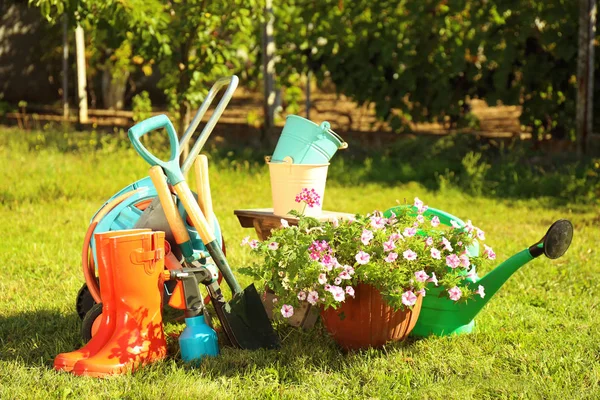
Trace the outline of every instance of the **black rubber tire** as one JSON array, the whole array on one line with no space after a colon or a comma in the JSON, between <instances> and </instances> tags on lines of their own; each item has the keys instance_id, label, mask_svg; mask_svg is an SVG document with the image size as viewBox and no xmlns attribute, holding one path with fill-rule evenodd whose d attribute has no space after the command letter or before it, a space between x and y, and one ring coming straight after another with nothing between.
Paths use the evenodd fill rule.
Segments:
<instances>
[{"instance_id":1,"label":"black rubber tire","mask_svg":"<svg viewBox=\"0 0 600 400\"><path fill-rule=\"evenodd\" d=\"M94 304L91 308L86 314L82 321L81 334L82 337L86 343L92 338L92 327L97 318L99 318L102 313L102 303Z\"/></svg>"},{"instance_id":2,"label":"black rubber tire","mask_svg":"<svg viewBox=\"0 0 600 400\"><path fill-rule=\"evenodd\" d=\"M77 295L76 302L76 311L81 320L83 320L85 316L88 312L96 303L89 290L85 282L80 289Z\"/></svg>"}]
</instances>

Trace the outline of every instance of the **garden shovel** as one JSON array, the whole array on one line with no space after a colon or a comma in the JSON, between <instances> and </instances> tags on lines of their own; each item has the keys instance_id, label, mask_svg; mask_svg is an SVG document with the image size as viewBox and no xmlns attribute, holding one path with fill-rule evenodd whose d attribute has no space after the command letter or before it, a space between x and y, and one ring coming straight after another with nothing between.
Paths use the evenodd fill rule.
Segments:
<instances>
[{"instance_id":1,"label":"garden shovel","mask_svg":"<svg viewBox=\"0 0 600 400\"><path fill-rule=\"evenodd\" d=\"M279 347L279 340L272 327L258 293L253 284L244 289L240 286L232 272L222 251L215 239L214 235L185 180L178 163L179 145L173 125L165 115L159 115L143 121L130 128L128 135L136 151L152 166L162 168L166 174L167 180L173 187L212 258L224 277L233 294L232 300L228 303L223 303L216 307L230 329L233 344L245 349L274 348ZM152 155L141 143L140 137L153 129L166 128L170 144L171 155L169 160L165 162ZM191 243L180 242L182 249L191 247ZM157 175L158 168L154 168L150 174Z\"/></svg>"}]
</instances>

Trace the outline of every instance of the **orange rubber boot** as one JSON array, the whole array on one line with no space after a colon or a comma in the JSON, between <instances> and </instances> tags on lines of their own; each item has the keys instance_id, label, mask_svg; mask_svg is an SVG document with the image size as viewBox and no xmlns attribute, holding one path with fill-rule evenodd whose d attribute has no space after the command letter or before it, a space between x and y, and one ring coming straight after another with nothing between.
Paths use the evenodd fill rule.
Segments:
<instances>
[{"instance_id":1,"label":"orange rubber boot","mask_svg":"<svg viewBox=\"0 0 600 400\"><path fill-rule=\"evenodd\" d=\"M109 238L110 267L113 275L115 308L115 324L112 336L102 348L95 355L77 362L72 372L77 375L100 377L124 373L165 357L167 352L162 323L162 309L164 257L164 231L118 236Z\"/></svg>"},{"instance_id":2,"label":"orange rubber boot","mask_svg":"<svg viewBox=\"0 0 600 400\"><path fill-rule=\"evenodd\" d=\"M70 371L74 368L75 363L97 353L108 341L113 334L115 322L115 311L113 295L113 282L109 254L107 250L108 238L125 234L143 232L151 232L151 229L134 229L125 231L110 231L95 235L95 240L97 252L98 267L98 271L100 283L100 293L102 300L102 313L100 317L100 324L97 332L88 343L78 350L71 352L58 354L54 361L54 368L57 370Z\"/></svg>"}]
</instances>

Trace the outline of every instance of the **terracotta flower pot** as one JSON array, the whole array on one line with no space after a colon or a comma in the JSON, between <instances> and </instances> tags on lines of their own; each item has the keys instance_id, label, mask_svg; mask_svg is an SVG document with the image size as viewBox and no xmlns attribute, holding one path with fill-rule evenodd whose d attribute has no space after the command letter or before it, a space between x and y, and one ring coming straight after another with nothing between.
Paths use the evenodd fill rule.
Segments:
<instances>
[{"instance_id":1,"label":"terracotta flower pot","mask_svg":"<svg viewBox=\"0 0 600 400\"><path fill-rule=\"evenodd\" d=\"M355 289L355 298L346 296L346 299L338 309L329 308L321 312L322 319L325 327L336 342L344 349L353 350L371 347L375 348L380 347L391 341L399 341L406 338L415 325L421 308L422 296L419 295L417 301L412 310L408 309L395 311L385 303L380 293L374 287L364 284L358 284Z\"/></svg>"}]
</instances>

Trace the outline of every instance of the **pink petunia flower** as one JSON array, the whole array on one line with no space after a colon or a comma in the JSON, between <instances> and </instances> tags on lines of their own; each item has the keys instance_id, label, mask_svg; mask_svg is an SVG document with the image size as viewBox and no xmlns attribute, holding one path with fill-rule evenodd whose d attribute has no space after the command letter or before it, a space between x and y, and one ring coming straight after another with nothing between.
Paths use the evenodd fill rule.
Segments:
<instances>
[{"instance_id":1,"label":"pink petunia flower","mask_svg":"<svg viewBox=\"0 0 600 400\"><path fill-rule=\"evenodd\" d=\"M240 246L243 246L249 244L250 238L250 236L247 236L241 241Z\"/></svg>"},{"instance_id":2,"label":"pink petunia flower","mask_svg":"<svg viewBox=\"0 0 600 400\"><path fill-rule=\"evenodd\" d=\"M364 229L361 235L361 241L364 245L368 245L373 238L374 236L373 232L369 230L365 229Z\"/></svg>"},{"instance_id":3,"label":"pink petunia flower","mask_svg":"<svg viewBox=\"0 0 600 400\"><path fill-rule=\"evenodd\" d=\"M389 263L391 263L395 261L398 257L398 254L394 252L390 252L386 257L384 260L385 261Z\"/></svg>"},{"instance_id":4,"label":"pink petunia flower","mask_svg":"<svg viewBox=\"0 0 600 400\"><path fill-rule=\"evenodd\" d=\"M281 220L280 218L280 223L283 228L288 228L289 226L289 224L287 220L282 218Z\"/></svg>"},{"instance_id":5,"label":"pink petunia flower","mask_svg":"<svg viewBox=\"0 0 600 400\"><path fill-rule=\"evenodd\" d=\"M399 233L395 232L389 236L389 240L394 242L402 238L402 237Z\"/></svg>"},{"instance_id":6,"label":"pink petunia flower","mask_svg":"<svg viewBox=\"0 0 600 400\"><path fill-rule=\"evenodd\" d=\"M454 301L458 301L461 298L462 294L462 293L461 289L455 286L455 287L452 288L448 290L448 294L450 299Z\"/></svg>"},{"instance_id":7,"label":"pink petunia flower","mask_svg":"<svg viewBox=\"0 0 600 400\"><path fill-rule=\"evenodd\" d=\"M444 244L444 249L451 252L453 251L453 248L450 242L444 237L442 239L443 246Z\"/></svg>"},{"instance_id":8,"label":"pink petunia flower","mask_svg":"<svg viewBox=\"0 0 600 400\"><path fill-rule=\"evenodd\" d=\"M334 284L336 285L340 285L342 281L342 280L339 276L334 279Z\"/></svg>"},{"instance_id":9,"label":"pink petunia flower","mask_svg":"<svg viewBox=\"0 0 600 400\"><path fill-rule=\"evenodd\" d=\"M353 287L349 286L347 286L345 290L346 294L347 294L352 297L356 296L355 295L355 291Z\"/></svg>"},{"instance_id":10,"label":"pink petunia flower","mask_svg":"<svg viewBox=\"0 0 600 400\"><path fill-rule=\"evenodd\" d=\"M458 301L462 296L462 291L458 286L454 286L452 289L448 289L448 297L450 297L450 300Z\"/></svg>"},{"instance_id":11,"label":"pink petunia flower","mask_svg":"<svg viewBox=\"0 0 600 400\"><path fill-rule=\"evenodd\" d=\"M415 235L417 231L418 230L414 227L410 228L405 228L403 232L403 235L406 237L411 237Z\"/></svg>"},{"instance_id":12,"label":"pink petunia flower","mask_svg":"<svg viewBox=\"0 0 600 400\"><path fill-rule=\"evenodd\" d=\"M475 228L476 232L476 234L477 238L483 241L484 239L485 241L485 235L484 231L480 230L479 228Z\"/></svg>"},{"instance_id":13,"label":"pink petunia flower","mask_svg":"<svg viewBox=\"0 0 600 400\"><path fill-rule=\"evenodd\" d=\"M484 244L484 254L488 259L493 260L496 258L496 254L495 253L491 247Z\"/></svg>"},{"instance_id":14,"label":"pink petunia flower","mask_svg":"<svg viewBox=\"0 0 600 400\"><path fill-rule=\"evenodd\" d=\"M424 206L423 200L422 202L418 197L415 197L414 200L414 204L413 204L415 208L420 209Z\"/></svg>"},{"instance_id":15,"label":"pink petunia flower","mask_svg":"<svg viewBox=\"0 0 600 400\"><path fill-rule=\"evenodd\" d=\"M333 219L331 221L333 227L335 228L339 227L339 221L337 217L333 217Z\"/></svg>"},{"instance_id":16,"label":"pink petunia flower","mask_svg":"<svg viewBox=\"0 0 600 400\"><path fill-rule=\"evenodd\" d=\"M459 257L460 261L460 265L465 268L467 268L470 266L470 262L469 257L466 253L467 252L463 252Z\"/></svg>"},{"instance_id":17,"label":"pink petunia flower","mask_svg":"<svg viewBox=\"0 0 600 400\"><path fill-rule=\"evenodd\" d=\"M433 273L432 271L431 276L427 281L427 282L431 282L434 283L435 286L438 286L438 281L436 276L434 272Z\"/></svg>"},{"instance_id":18,"label":"pink petunia flower","mask_svg":"<svg viewBox=\"0 0 600 400\"><path fill-rule=\"evenodd\" d=\"M426 296L426 291L424 288L419 290L415 293L418 295L422 295L420 296L424 297Z\"/></svg>"},{"instance_id":19,"label":"pink petunia flower","mask_svg":"<svg viewBox=\"0 0 600 400\"><path fill-rule=\"evenodd\" d=\"M356 255L355 258L358 264L363 265L367 264L368 263L370 259L370 255L367 253L363 251L359 251Z\"/></svg>"},{"instance_id":20,"label":"pink petunia flower","mask_svg":"<svg viewBox=\"0 0 600 400\"><path fill-rule=\"evenodd\" d=\"M418 282L426 282L429 277L427 273L423 270L421 270L414 273L415 277Z\"/></svg>"},{"instance_id":21,"label":"pink petunia flower","mask_svg":"<svg viewBox=\"0 0 600 400\"><path fill-rule=\"evenodd\" d=\"M285 318L289 318L294 315L294 310L293 306L285 304L284 304L281 309L281 313Z\"/></svg>"},{"instance_id":22,"label":"pink petunia flower","mask_svg":"<svg viewBox=\"0 0 600 400\"><path fill-rule=\"evenodd\" d=\"M348 271L344 270L337 276L341 279L347 280L352 278Z\"/></svg>"},{"instance_id":23,"label":"pink petunia flower","mask_svg":"<svg viewBox=\"0 0 600 400\"><path fill-rule=\"evenodd\" d=\"M318 279L319 284L323 285L327 282L327 278L325 273L320 273Z\"/></svg>"},{"instance_id":24,"label":"pink petunia flower","mask_svg":"<svg viewBox=\"0 0 600 400\"><path fill-rule=\"evenodd\" d=\"M474 227L471 221L472 220L467 220L467 221L464 228L467 233L471 233L473 231Z\"/></svg>"},{"instance_id":25,"label":"pink petunia flower","mask_svg":"<svg viewBox=\"0 0 600 400\"><path fill-rule=\"evenodd\" d=\"M473 280L477 279L477 275L475 266L473 266L473 268L467 273L466 278L472 280Z\"/></svg>"},{"instance_id":26,"label":"pink petunia flower","mask_svg":"<svg viewBox=\"0 0 600 400\"><path fill-rule=\"evenodd\" d=\"M419 214L416 219L418 223L423 223L425 220L423 216L424 215Z\"/></svg>"},{"instance_id":27,"label":"pink petunia flower","mask_svg":"<svg viewBox=\"0 0 600 400\"><path fill-rule=\"evenodd\" d=\"M312 291L308 293L307 300L311 305L316 305L319 299L318 292L314 291Z\"/></svg>"},{"instance_id":28,"label":"pink petunia flower","mask_svg":"<svg viewBox=\"0 0 600 400\"><path fill-rule=\"evenodd\" d=\"M370 224L373 229L378 230L385 228L386 220L386 219L380 216L376 215L375 215L370 218Z\"/></svg>"},{"instance_id":29,"label":"pink petunia flower","mask_svg":"<svg viewBox=\"0 0 600 400\"><path fill-rule=\"evenodd\" d=\"M417 258L417 254L413 251L410 249L407 250L403 252L403 256L405 259L410 261L418 259Z\"/></svg>"},{"instance_id":30,"label":"pink petunia flower","mask_svg":"<svg viewBox=\"0 0 600 400\"><path fill-rule=\"evenodd\" d=\"M440 223L439 217L435 216L434 216L431 221L431 225L434 227L437 227L441 224Z\"/></svg>"},{"instance_id":31,"label":"pink petunia flower","mask_svg":"<svg viewBox=\"0 0 600 400\"><path fill-rule=\"evenodd\" d=\"M475 291L475 293L480 295L481 298L484 298L485 296L484 286L480 285L479 284L477 291Z\"/></svg>"},{"instance_id":32,"label":"pink petunia flower","mask_svg":"<svg viewBox=\"0 0 600 400\"><path fill-rule=\"evenodd\" d=\"M349 265L345 265L347 266L344 266L345 271L348 272L349 275L354 275L355 271L353 267Z\"/></svg>"},{"instance_id":33,"label":"pink petunia flower","mask_svg":"<svg viewBox=\"0 0 600 400\"><path fill-rule=\"evenodd\" d=\"M333 296L335 301L342 302L345 300L345 290L338 286L332 286L329 291Z\"/></svg>"},{"instance_id":34,"label":"pink petunia flower","mask_svg":"<svg viewBox=\"0 0 600 400\"><path fill-rule=\"evenodd\" d=\"M451 254L446 257L446 265L453 269L457 268L460 264L461 261L460 261L459 257L455 254Z\"/></svg>"},{"instance_id":35,"label":"pink petunia flower","mask_svg":"<svg viewBox=\"0 0 600 400\"><path fill-rule=\"evenodd\" d=\"M253 249L254 249L258 248L259 244L258 240L254 239L249 242L249 246Z\"/></svg>"},{"instance_id":36,"label":"pink petunia flower","mask_svg":"<svg viewBox=\"0 0 600 400\"><path fill-rule=\"evenodd\" d=\"M271 250L277 250L279 247L279 243L275 242L272 242L268 244L268 248Z\"/></svg>"},{"instance_id":37,"label":"pink petunia flower","mask_svg":"<svg viewBox=\"0 0 600 400\"><path fill-rule=\"evenodd\" d=\"M426 246L432 246L433 244L433 239L432 237L428 237L425 241Z\"/></svg>"},{"instance_id":38,"label":"pink petunia flower","mask_svg":"<svg viewBox=\"0 0 600 400\"><path fill-rule=\"evenodd\" d=\"M397 221L396 214L392 211L391 210L391 214L390 218L387 219L386 223L392 225L396 223Z\"/></svg>"},{"instance_id":39,"label":"pink petunia flower","mask_svg":"<svg viewBox=\"0 0 600 400\"><path fill-rule=\"evenodd\" d=\"M455 220L451 220L450 223L452 227L452 228L457 229L461 228L460 227L460 226Z\"/></svg>"},{"instance_id":40,"label":"pink petunia flower","mask_svg":"<svg viewBox=\"0 0 600 400\"><path fill-rule=\"evenodd\" d=\"M448 297L450 297L450 300L458 301L462 296L462 291L458 286L454 286L452 289L448 289Z\"/></svg>"},{"instance_id":41,"label":"pink petunia flower","mask_svg":"<svg viewBox=\"0 0 600 400\"><path fill-rule=\"evenodd\" d=\"M441 259L441 253L438 249L434 248L431 248L430 251L431 257L435 259Z\"/></svg>"},{"instance_id":42,"label":"pink petunia flower","mask_svg":"<svg viewBox=\"0 0 600 400\"><path fill-rule=\"evenodd\" d=\"M412 306L416 303L417 299L417 297L411 290L404 292L402 296L402 303L407 306Z\"/></svg>"},{"instance_id":43,"label":"pink petunia flower","mask_svg":"<svg viewBox=\"0 0 600 400\"><path fill-rule=\"evenodd\" d=\"M388 252L393 250L396 247L394 242L391 240L389 240L383 243L383 247L384 251Z\"/></svg>"},{"instance_id":44,"label":"pink petunia flower","mask_svg":"<svg viewBox=\"0 0 600 400\"><path fill-rule=\"evenodd\" d=\"M300 301L304 301L305 300L307 296L306 292L302 291L300 291L297 296L297 297Z\"/></svg>"}]
</instances>

